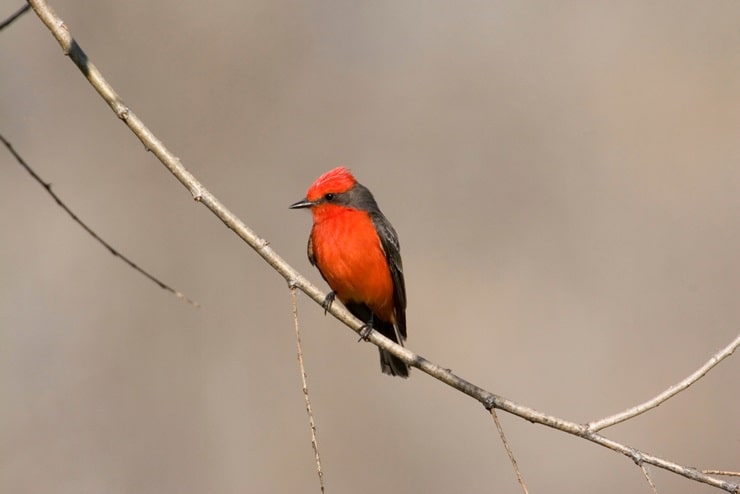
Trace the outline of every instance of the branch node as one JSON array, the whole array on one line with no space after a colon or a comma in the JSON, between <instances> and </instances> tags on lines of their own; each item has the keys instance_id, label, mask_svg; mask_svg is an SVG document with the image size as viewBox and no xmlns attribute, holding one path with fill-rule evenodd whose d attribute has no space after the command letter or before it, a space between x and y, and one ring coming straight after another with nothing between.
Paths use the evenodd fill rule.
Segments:
<instances>
[{"instance_id":1,"label":"branch node","mask_svg":"<svg viewBox=\"0 0 740 494\"><path fill-rule=\"evenodd\" d=\"M489 396L482 402L485 408L489 412L495 408L497 408L496 403L496 398L493 396Z\"/></svg>"},{"instance_id":2,"label":"branch node","mask_svg":"<svg viewBox=\"0 0 740 494\"><path fill-rule=\"evenodd\" d=\"M643 457L642 453L636 450L631 450L630 452L630 456L637 466L641 467L643 465L644 461L644 457Z\"/></svg>"},{"instance_id":3,"label":"branch node","mask_svg":"<svg viewBox=\"0 0 740 494\"><path fill-rule=\"evenodd\" d=\"M126 106L121 104L119 109L118 107L115 112L118 118L123 121L127 123L130 113L130 109Z\"/></svg>"},{"instance_id":4,"label":"branch node","mask_svg":"<svg viewBox=\"0 0 740 494\"><path fill-rule=\"evenodd\" d=\"M199 186L195 186L191 188L191 194L196 202L201 202L202 200L202 190Z\"/></svg>"},{"instance_id":5,"label":"branch node","mask_svg":"<svg viewBox=\"0 0 740 494\"><path fill-rule=\"evenodd\" d=\"M587 424L579 424L578 430L578 434L580 437L589 438L593 436L594 432L591 428L591 424Z\"/></svg>"}]
</instances>

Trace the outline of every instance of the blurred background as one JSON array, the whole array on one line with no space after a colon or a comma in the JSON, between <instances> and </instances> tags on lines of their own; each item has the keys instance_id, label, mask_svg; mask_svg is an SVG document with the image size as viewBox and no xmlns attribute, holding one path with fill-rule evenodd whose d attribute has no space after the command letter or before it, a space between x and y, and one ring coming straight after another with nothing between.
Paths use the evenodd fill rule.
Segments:
<instances>
[{"instance_id":1,"label":"blurred background","mask_svg":"<svg viewBox=\"0 0 740 494\"><path fill-rule=\"evenodd\" d=\"M52 4L90 58L127 103L206 186L295 267L326 288L304 254L311 215L287 209L324 170L346 164L374 194L400 235L408 292L409 348L510 399L575 422L594 420L648 399L691 373L740 332L740 3L683 1L569 2L453 2L95 1L54 0ZM196 310L156 287L106 251L73 223L3 148L0 154L0 491L74 493L319 492L296 358L289 294L284 280L182 188L108 109L32 12L0 34L0 131L76 213L124 254L203 305ZM490 417L480 405L418 372L405 381L380 374L377 352L303 296L299 298L300 321L327 492L521 492ZM740 456L740 356L733 356L692 387L652 412L606 431L608 437L686 465L737 470ZM502 421L531 492L650 492L642 474L629 459L589 443L502 413ZM718 492L651 467L659 492ZM23 2L0 0L0 18L15 12Z\"/></svg>"}]
</instances>

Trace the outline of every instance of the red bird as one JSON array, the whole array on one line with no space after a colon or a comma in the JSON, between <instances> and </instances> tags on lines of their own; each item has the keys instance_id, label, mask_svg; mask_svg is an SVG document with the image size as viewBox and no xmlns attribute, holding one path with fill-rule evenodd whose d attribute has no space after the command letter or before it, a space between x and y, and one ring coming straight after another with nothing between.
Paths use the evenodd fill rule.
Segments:
<instances>
[{"instance_id":1,"label":"red bird","mask_svg":"<svg viewBox=\"0 0 740 494\"><path fill-rule=\"evenodd\" d=\"M305 198L291 205L291 209L310 208L313 218L313 225L308 244L308 260L316 266L333 291L324 300L323 307L328 310L336 295L352 314L365 323L368 330L372 327L401 346L406 338L406 296L399 242L395 230L380 210L371 192L357 181L347 168L339 167L325 173L314 182L308 190ZM406 378L409 374L409 367L403 361L380 348L380 360L382 373Z\"/></svg>"}]
</instances>

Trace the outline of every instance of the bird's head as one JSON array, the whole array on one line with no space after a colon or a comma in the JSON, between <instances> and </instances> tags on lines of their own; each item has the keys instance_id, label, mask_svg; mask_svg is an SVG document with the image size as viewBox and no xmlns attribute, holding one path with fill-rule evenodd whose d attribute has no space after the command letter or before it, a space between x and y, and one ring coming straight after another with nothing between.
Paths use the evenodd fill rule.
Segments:
<instances>
[{"instance_id":1,"label":"bird's head","mask_svg":"<svg viewBox=\"0 0 740 494\"><path fill-rule=\"evenodd\" d=\"M338 206L348 206L348 194L356 185L357 181L348 169L344 167L337 167L321 175L309 188L305 198L289 206L289 209L310 208L315 216L323 210L331 209L331 205Z\"/></svg>"}]
</instances>

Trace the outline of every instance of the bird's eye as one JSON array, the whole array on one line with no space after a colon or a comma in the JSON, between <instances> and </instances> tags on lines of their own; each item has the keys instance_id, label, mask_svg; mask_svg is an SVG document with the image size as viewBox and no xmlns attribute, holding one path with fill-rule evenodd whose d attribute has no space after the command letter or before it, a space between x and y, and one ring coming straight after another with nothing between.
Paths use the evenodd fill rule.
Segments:
<instances>
[{"instance_id":1,"label":"bird's eye","mask_svg":"<svg viewBox=\"0 0 740 494\"><path fill-rule=\"evenodd\" d=\"M335 194L333 193L328 193L324 196L326 201L331 201L335 198Z\"/></svg>"}]
</instances>

